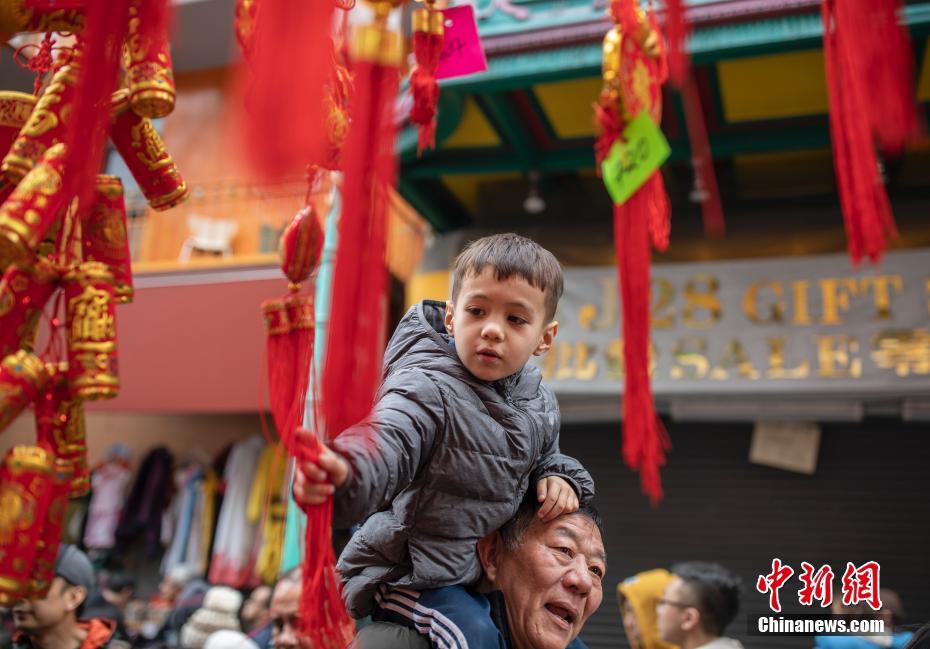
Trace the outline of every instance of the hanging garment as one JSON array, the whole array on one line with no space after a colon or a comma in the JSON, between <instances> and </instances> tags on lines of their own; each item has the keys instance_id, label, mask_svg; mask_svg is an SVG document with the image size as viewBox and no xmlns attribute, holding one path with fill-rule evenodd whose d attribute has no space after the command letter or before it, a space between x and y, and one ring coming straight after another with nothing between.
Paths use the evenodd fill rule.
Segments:
<instances>
[{"instance_id":1,"label":"hanging garment","mask_svg":"<svg viewBox=\"0 0 930 649\"><path fill-rule=\"evenodd\" d=\"M92 494L88 510L84 536L84 546L89 549L111 549L115 543L115 534L125 502L126 490L132 475L131 471L125 462L118 460L104 463L91 474Z\"/></svg>"},{"instance_id":2,"label":"hanging garment","mask_svg":"<svg viewBox=\"0 0 930 649\"><path fill-rule=\"evenodd\" d=\"M265 444L261 437L254 436L235 445L230 455L224 474L226 489L218 520L209 577L209 582L239 588L249 582L252 573L253 555L257 525L248 521L247 506L259 459Z\"/></svg>"},{"instance_id":3,"label":"hanging garment","mask_svg":"<svg viewBox=\"0 0 930 649\"><path fill-rule=\"evenodd\" d=\"M168 574L175 565L199 562L201 537L200 530L202 521L198 517L198 509L202 510L202 505L198 508L198 501L202 500L203 467L198 464L192 464L175 472L174 480L176 492L170 507L165 512L162 520L161 541L168 549L165 553L161 566L161 574Z\"/></svg>"},{"instance_id":4,"label":"hanging garment","mask_svg":"<svg viewBox=\"0 0 930 649\"><path fill-rule=\"evenodd\" d=\"M116 541L122 547L128 547L140 534L144 534L146 551L149 557L157 555L160 550L160 536L162 513L170 500L172 489L172 473L173 457L166 447L155 448L144 458L126 504L116 531Z\"/></svg>"},{"instance_id":5,"label":"hanging garment","mask_svg":"<svg viewBox=\"0 0 930 649\"><path fill-rule=\"evenodd\" d=\"M281 561L286 507L282 493L288 458L282 445L267 446L261 456L251 491L247 513L248 520L259 525L258 540L254 574L261 582L270 585L276 581Z\"/></svg>"}]
</instances>

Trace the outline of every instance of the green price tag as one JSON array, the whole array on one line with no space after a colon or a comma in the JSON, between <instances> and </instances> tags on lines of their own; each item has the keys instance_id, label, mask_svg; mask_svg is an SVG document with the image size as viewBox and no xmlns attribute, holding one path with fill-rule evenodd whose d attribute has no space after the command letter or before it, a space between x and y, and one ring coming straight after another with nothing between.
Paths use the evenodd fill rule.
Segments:
<instances>
[{"instance_id":1,"label":"green price tag","mask_svg":"<svg viewBox=\"0 0 930 649\"><path fill-rule=\"evenodd\" d=\"M622 139L615 142L607 158L603 160L601 170L603 180L614 204L622 204L634 193L669 156L671 151L667 141L660 129L652 120L648 112L644 110L633 119L622 132Z\"/></svg>"}]
</instances>

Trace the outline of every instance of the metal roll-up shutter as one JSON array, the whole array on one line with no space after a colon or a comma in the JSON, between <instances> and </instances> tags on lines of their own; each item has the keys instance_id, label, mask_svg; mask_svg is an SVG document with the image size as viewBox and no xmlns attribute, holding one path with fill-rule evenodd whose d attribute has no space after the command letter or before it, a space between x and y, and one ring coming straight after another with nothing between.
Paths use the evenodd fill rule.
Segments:
<instances>
[{"instance_id":1,"label":"metal roll-up shutter","mask_svg":"<svg viewBox=\"0 0 930 649\"><path fill-rule=\"evenodd\" d=\"M881 564L881 585L899 592L911 624L930 621L930 496L926 480L930 463L930 427L893 420L868 420L859 424L823 424L816 474L808 476L749 463L751 424L670 423L668 427L674 447L662 474L665 497L659 508L652 508L640 491L638 476L622 465L620 452L621 424L565 425L561 434L562 451L581 460L594 476L597 492L595 503L604 515L607 528L608 569L602 606L589 620L581 636L591 649L628 648L616 604L616 584L630 574L687 560L716 560L740 574L744 587L740 613L726 633L741 640L747 648L810 649L814 640L806 638L748 636L747 615L767 613L767 597L754 590L757 576L768 572L775 556L796 570L795 576L780 590L783 612L818 612L798 604L800 562L833 567L836 589L848 561L859 565L873 559Z\"/></svg>"}]
</instances>

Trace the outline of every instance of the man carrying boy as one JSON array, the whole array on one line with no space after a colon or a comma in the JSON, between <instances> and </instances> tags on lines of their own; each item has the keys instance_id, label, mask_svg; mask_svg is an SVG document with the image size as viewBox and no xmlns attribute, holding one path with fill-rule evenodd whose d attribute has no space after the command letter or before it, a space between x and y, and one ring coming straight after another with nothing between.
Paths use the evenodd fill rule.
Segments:
<instances>
[{"instance_id":1,"label":"man carrying boy","mask_svg":"<svg viewBox=\"0 0 930 649\"><path fill-rule=\"evenodd\" d=\"M340 434L314 464L301 465L294 492L303 503L319 504L331 495L335 498L335 524L342 527L365 520L338 560L347 608L355 616L409 622L436 643L440 634L453 637L455 647L497 647L502 639L490 616L486 599L468 590L482 576L475 550L477 541L513 517L530 482L535 486L544 522L576 509L593 496L593 480L577 461L559 453L558 434L560 418L556 399L542 383L539 370L526 361L549 350L559 327L554 317L563 286L562 270L554 256L534 242L514 234L501 234L474 241L456 258L450 303L426 301L411 308L399 325L386 349L383 380L371 416Z\"/></svg>"}]
</instances>

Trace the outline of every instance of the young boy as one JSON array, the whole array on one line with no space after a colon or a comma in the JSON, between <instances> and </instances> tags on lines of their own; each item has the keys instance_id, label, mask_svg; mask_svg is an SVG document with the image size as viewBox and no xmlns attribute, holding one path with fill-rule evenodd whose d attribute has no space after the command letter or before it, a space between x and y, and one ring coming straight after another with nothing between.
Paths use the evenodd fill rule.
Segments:
<instances>
[{"instance_id":1,"label":"young boy","mask_svg":"<svg viewBox=\"0 0 930 649\"><path fill-rule=\"evenodd\" d=\"M559 327L554 317L563 288L562 268L552 254L534 242L512 233L485 237L469 244L455 261L451 301L446 303L426 301L411 308L398 326L385 352L384 377L371 416L339 435L314 464L301 465L294 491L303 502L317 505L333 494L336 527L365 521L338 559L347 608L352 615L405 623L430 636L435 646L486 648L499 646L501 640L485 606L466 589L482 577L475 542L512 518L531 482L535 487L544 521L573 510L593 496L593 480L578 461L558 453L559 409L553 394L542 384L539 370L526 361L549 350Z\"/></svg>"}]
</instances>

